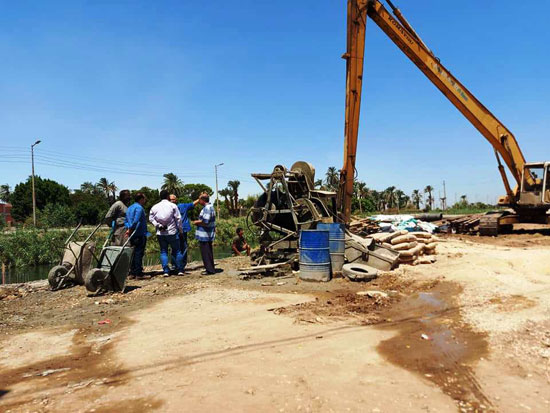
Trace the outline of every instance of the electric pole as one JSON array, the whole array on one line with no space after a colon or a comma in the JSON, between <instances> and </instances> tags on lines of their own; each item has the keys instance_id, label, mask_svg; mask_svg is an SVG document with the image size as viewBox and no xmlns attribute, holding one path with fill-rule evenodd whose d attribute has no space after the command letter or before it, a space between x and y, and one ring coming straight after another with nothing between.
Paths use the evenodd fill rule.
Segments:
<instances>
[{"instance_id":1,"label":"electric pole","mask_svg":"<svg viewBox=\"0 0 550 413\"><path fill-rule=\"evenodd\" d=\"M215 175L216 193L216 214L219 219L219 203L218 184L218 167L224 165L224 163L220 163L215 165Z\"/></svg>"},{"instance_id":2,"label":"electric pole","mask_svg":"<svg viewBox=\"0 0 550 413\"><path fill-rule=\"evenodd\" d=\"M32 195L33 217L33 224L35 228L36 226L36 205L35 186L35 182L34 161L34 146L38 145L41 141L42 140L38 140L33 144L31 146L31 151L32 177Z\"/></svg>"}]
</instances>

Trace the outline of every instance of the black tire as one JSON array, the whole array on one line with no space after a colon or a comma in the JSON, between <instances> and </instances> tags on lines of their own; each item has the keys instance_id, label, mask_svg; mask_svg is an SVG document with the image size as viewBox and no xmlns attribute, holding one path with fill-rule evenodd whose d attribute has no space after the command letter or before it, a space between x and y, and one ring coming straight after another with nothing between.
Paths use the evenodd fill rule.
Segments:
<instances>
[{"instance_id":1,"label":"black tire","mask_svg":"<svg viewBox=\"0 0 550 413\"><path fill-rule=\"evenodd\" d=\"M343 267L342 272L344 276L353 281L370 281L378 276L378 270L374 268L367 265L361 264L357 264L353 263L351 264L345 264Z\"/></svg>"},{"instance_id":2,"label":"black tire","mask_svg":"<svg viewBox=\"0 0 550 413\"><path fill-rule=\"evenodd\" d=\"M98 268L92 268L86 275L84 280L86 289L91 292L96 292L102 284L104 279L104 275L102 270Z\"/></svg>"},{"instance_id":3,"label":"black tire","mask_svg":"<svg viewBox=\"0 0 550 413\"><path fill-rule=\"evenodd\" d=\"M60 289L66 285L66 276L69 270L65 266L61 265L57 265L50 270L48 274L48 281L52 290L54 291Z\"/></svg>"}]
</instances>

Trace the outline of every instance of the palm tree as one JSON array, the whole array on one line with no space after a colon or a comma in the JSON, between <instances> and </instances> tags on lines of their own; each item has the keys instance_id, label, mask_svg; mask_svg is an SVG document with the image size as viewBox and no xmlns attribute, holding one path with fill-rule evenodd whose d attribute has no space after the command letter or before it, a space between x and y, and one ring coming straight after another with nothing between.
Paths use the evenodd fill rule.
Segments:
<instances>
[{"instance_id":1,"label":"palm tree","mask_svg":"<svg viewBox=\"0 0 550 413\"><path fill-rule=\"evenodd\" d=\"M224 197L224 201L229 214L230 213L232 212L231 209L230 198L232 194L232 190L229 188L225 188L218 191L218 195Z\"/></svg>"},{"instance_id":2,"label":"palm tree","mask_svg":"<svg viewBox=\"0 0 550 413\"><path fill-rule=\"evenodd\" d=\"M365 194L366 190L366 186L365 182L359 181L355 181L354 184L354 188L356 195L356 196L359 200L359 208L361 214L362 212L362 201L363 197Z\"/></svg>"},{"instance_id":3,"label":"palm tree","mask_svg":"<svg viewBox=\"0 0 550 413\"><path fill-rule=\"evenodd\" d=\"M396 188L395 186L391 186L385 189L383 193L387 204L388 208L392 208L394 206L395 196L395 192Z\"/></svg>"},{"instance_id":4,"label":"palm tree","mask_svg":"<svg viewBox=\"0 0 550 413\"><path fill-rule=\"evenodd\" d=\"M163 175L164 179L164 183L161 187L162 190L166 190L166 191L179 197L182 189L183 183L174 173L168 173Z\"/></svg>"},{"instance_id":5,"label":"palm tree","mask_svg":"<svg viewBox=\"0 0 550 413\"><path fill-rule=\"evenodd\" d=\"M116 199L116 192L118 188L117 187L115 184L115 182L114 181L109 184L109 191L111 192L112 196L113 203Z\"/></svg>"},{"instance_id":6,"label":"palm tree","mask_svg":"<svg viewBox=\"0 0 550 413\"><path fill-rule=\"evenodd\" d=\"M339 179L339 175L337 170L336 167L332 166L328 168L325 177L326 175L326 184L329 189L334 190L337 188L338 183Z\"/></svg>"},{"instance_id":7,"label":"palm tree","mask_svg":"<svg viewBox=\"0 0 550 413\"><path fill-rule=\"evenodd\" d=\"M398 189L395 192L395 196L397 208L398 210L406 205L408 201L408 198L402 190Z\"/></svg>"},{"instance_id":8,"label":"palm tree","mask_svg":"<svg viewBox=\"0 0 550 413\"><path fill-rule=\"evenodd\" d=\"M314 186L317 190L318 189L322 190L323 188L323 180L321 179L319 179L314 182Z\"/></svg>"},{"instance_id":9,"label":"palm tree","mask_svg":"<svg viewBox=\"0 0 550 413\"><path fill-rule=\"evenodd\" d=\"M433 198L432 193L434 190L434 189L431 185L427 185L424 190L424 192L428 194L428 198L426 202L426 203L429 208L429 209L433 209L433 203L434 199Z\"/></svg>"},{"instance_id":10,"label":"palm tree","mask_svg":"<svg viewBox=\"0 0 550 413\"><path fill-rule=\"evenodd\" d=\"M4 184L0 186L0 200L2 200L8 203L10 199L11 195L11 189L9 185L8 184Z\"/></svg>"},{"instance_id":11,"label":"palm tree","mask_svg":"<svg viewBox=\"0 0 550 413\"><path fill-rule=\"evenodd\" d=\"M238 189L240 185L240 181L236 180L233 180L228 182L228 188L231 190L232 194L232 211L234 215L238 215L238 197L239 199L238 193Z\"/></svg>"},{"instance_id":12,"label":"palm tree","mask_svg":"<svg viewBox=\"0 0 550 413\"><path fill-rule=\"evenodd\" d=\"M378 191L374 190L372 190L371 192L370 190L370 195L372 198L375 205L377 211L381 211L385 209L385 201L382 193Z\"/></svg>"},{"instance_id":13,"label":"palm tree","mask_svg":"<svg viewBox=\"0 0 550 413\"><path fill-rule=\"evenodd\" d=\"M414 190L413 190L411 198L413 203L418 211L420 208L421 199L421 195L420 190L416 189Z\"/></svg>"},{"instance_id":14,"label":"palm tree","mask_svg":"<svg viewBox=\"0 0 550 413\"><path fill-rule=\"evenodd\" d=\"M82 183L80 187L80 190L85 193L93 193L96 189L96 185L95 185L91 182L87 181L83 183Z\"/></svg>"},{"instance_id":15,"label":"palm tree","mask_svg":"<svg viewBox=\"0 0 550 413\"><path fill-rule=\"evenodd\" d=\"M110 184L106 177L100 178L97 185L99 187L106 197L107 198L111 197L110 196Z\"/></svg>"}]
</instances>

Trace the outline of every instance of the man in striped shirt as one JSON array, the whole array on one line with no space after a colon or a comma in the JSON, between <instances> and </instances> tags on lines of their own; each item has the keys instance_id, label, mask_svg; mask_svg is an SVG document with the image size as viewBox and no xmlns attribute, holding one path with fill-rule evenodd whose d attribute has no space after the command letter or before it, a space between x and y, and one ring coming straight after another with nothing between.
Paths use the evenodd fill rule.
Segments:
<instances>
[{"instance_id":1,"label":"man in striped shirt","mask_svg":"<svg viewBox=\"0 0 550 413\"><path fill-rule=\"evenodd\" d=\"M201 254L205 269L203 275L216 273L216 270L214 266L214 262L213 249L212 245L215 238L216 216L213 205L209 203L209 196L206 194L202 194L199 199L199 202L203 207L198 219L192 223L197 226L195 236L199 243Z\"/></svg>"}]
</instances>

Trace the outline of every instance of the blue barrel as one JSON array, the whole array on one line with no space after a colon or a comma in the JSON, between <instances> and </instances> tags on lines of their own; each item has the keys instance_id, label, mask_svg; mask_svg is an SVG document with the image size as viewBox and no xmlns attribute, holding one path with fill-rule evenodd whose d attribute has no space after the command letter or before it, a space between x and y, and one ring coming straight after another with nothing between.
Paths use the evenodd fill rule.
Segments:
<instances>
[{"instance_id":1,"label":"blue barrel","mask_svg":"<svg viewBox=\"0 0 550 413\"><path fill-rule=\"evenodd\" d=\"M340 223L319 223L316 229L329 231L329 246L331 259L332 275L341 275L344 263L345 245L345 225Z\"/></svg>"},{"instance_id":2,"label":"blue barrel","mask_svg":"<svg viewBox=\"0 0 550 413\"><path fill-rule=\"evenodd\" d=\"M304 280L313 281L330 281L331 277L331 268L329 242L329 231L325 230L300 230L300 237L299 259L300 269L300 278Z\"/></svg>"}]
</instances>

